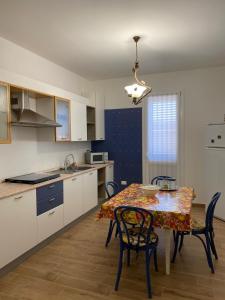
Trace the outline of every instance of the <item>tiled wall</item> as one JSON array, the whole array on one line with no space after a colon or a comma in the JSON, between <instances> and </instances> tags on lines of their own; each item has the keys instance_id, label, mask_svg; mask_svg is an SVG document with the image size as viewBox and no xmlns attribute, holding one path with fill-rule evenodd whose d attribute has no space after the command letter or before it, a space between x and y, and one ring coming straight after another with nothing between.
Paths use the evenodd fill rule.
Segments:
<instances>
[{"instance_id":1,"label":"tiled wall","mask_svg":"<svg viewBox=\"0 0 225 300\"><path fill-rule=\"evenodd\" d=\"M132 108L130 109L113 109L105 110L105 141L100 141L92 142L92 151L109 151L109 159L115 161L114 170L114 179L120 184L122 180L127 181L127 185L133 182L142 182L142 108Z\"/></svg>"}]
</instances>

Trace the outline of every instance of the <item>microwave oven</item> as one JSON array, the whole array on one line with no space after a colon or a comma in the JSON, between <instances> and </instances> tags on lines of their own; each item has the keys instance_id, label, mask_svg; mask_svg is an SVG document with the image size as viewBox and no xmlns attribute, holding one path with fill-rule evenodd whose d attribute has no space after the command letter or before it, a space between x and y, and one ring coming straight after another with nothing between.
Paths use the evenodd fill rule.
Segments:
<instances>
[{"instance_id":1,"label":"microwave oven","mask_svg":"<svg viewBox=\"0 0 225 300\"><path fill-rule=\"evenodd\" d=\"M104 163L108 161L108 152L93 152L87 151L85 154L85 162L88 164L93 164Z\"/></svg>"}]
</instances>

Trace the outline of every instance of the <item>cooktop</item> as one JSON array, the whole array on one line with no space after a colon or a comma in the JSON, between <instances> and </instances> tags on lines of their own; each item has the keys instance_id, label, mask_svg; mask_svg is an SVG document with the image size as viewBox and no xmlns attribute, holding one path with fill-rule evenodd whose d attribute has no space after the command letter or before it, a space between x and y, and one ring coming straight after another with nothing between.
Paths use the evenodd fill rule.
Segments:
<instances>
[{"instance_id":1,"label":"cooktop","mask_svg":"<svg viewBox=\"0 0 225 300\"><path fill-rule=\"evenodd\" d=\"M20 176L9 178L8 178L4 181L18 183L31 184L35 184L50 180L56 178L57 178L61 175L59 174L41 173L29 173L31 174L27 174Z\"/></svg>"}]
</instances>

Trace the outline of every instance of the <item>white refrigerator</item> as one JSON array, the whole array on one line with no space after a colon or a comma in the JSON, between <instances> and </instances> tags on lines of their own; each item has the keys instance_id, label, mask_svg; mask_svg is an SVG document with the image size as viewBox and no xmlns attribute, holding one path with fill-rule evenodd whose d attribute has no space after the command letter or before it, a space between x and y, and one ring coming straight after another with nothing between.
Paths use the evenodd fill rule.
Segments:
<instances>
[{"instance_id":1,"label":"white refrigerator","mask_svg":"<svg viewBox=\"0 0 225 300\"><path fill-rule=\"evenodd\" d=\"M222 193L221 197L218 201L215 210L215 217L225 220L225 124L224 123L220 124L209 124L207 131L207 140L205 150L205 190L208 203L214 193L218 192Z\"/></svg>"}]
</instances>

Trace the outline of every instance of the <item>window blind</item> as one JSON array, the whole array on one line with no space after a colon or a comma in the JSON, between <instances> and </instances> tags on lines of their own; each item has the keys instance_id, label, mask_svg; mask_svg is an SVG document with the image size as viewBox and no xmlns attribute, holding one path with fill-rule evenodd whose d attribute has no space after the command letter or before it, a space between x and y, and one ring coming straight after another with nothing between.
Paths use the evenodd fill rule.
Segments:
<instances>
[{"instance_id":1,"label":"window blind","mask_svg":"<svg viewBox=\"0 0 225 300\"><path fill-rule=\"evenodd\" d=\"M148 150L147 152L148 160L152 162L168 162L173 163L177 162L178 148L178 130L179 126L178 101L178 95L172 95L150 96L148 99L148 115L147 119L148 123L147 129L148 133Z\"/></svg>"}]
</instances>

